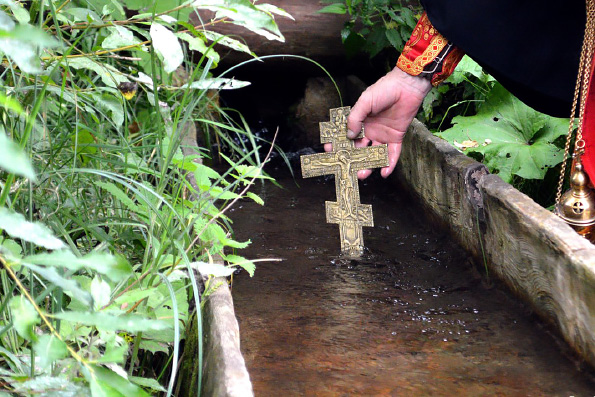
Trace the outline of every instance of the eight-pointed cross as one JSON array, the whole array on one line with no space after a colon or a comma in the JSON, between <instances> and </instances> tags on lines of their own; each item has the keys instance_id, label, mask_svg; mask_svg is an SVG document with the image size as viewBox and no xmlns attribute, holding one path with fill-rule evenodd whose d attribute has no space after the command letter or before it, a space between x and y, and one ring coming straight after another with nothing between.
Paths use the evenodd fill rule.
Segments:
<instances>
[{"instance_id":1,"label":"eight-pointed cross","mask_svg":"<svg viewBox=\"0 0 595 397\"><path fill-rule=\"evenodd\" d=\"M360 203L357 171L361 170L388 166L388 154L386 145L355 148L353 140L347 138L347 117L350 111L350 107L343 107L330 110L330 122L320 122L320 129L321 143L332 143L333 151L329 152L302 156L301 161L302 174L304 178L331 174L335 175L337 202L326 202L326 222L339 224L340 229L341 249L343 253L353 257L361 256L364 247L363 240L362 226L373 226L372 206Z\"/></svg>"}]
</instances>

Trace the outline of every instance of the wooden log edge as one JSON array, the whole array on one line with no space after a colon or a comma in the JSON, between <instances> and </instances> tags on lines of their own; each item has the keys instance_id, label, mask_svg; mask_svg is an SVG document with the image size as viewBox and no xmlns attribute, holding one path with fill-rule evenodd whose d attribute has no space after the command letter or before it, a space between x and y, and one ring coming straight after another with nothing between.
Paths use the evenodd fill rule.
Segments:
<instances>
[{"instance_id":1,"label":"wooden log edge","mask_svg":"<svg viewBox=\"0 0 595 397\"><path fill-rule=\"evenodd\" d=\"M202 386L201 395L208 396L237 397L249 397L253 396L252 384L240 348L240 339L239 326L235 314L231 292L226 279L219 277L211 281L216 288L206 299L202 310L203 338L203 353ZM186 344L181 362L177 385L176 396L195 396L198 388L198 352L196 311L189 318L186 330ZM187 122L181 130L181 147L185 156L199 154L196 138L196 128L193 122ZM198 191L193 173L187 173L186 178ZM201 161L196 157L193 161Z\"/></svg>"},{"instance_id":2,"label":"wooden log edge","mask_svg":"<svg viewBox=\"0 0 595 397\"><path fill-rule=\"evenodd\" d=\"M530 305L539 316L553 325L568 344L589 364L595 369L595 246L577 234L567 224L495 175L490 175L483 165L461 153L445 141L435 136L416 119L409 129L404 142L400 161L395 177L399 183L407 185L411 191L438 221L448 228L456 240L481 264L485 260L491 274L503 280L514 293Z\"/></svg>"}]
</instances>

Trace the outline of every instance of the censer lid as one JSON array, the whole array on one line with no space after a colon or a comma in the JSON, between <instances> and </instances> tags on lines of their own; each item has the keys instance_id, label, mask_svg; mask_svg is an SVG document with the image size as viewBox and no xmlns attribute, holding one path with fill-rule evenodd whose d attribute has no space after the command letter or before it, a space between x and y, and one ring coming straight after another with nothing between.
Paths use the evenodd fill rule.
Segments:
<instances>
[{"instance_id":1,"label":"censer lid","mask_svg":"<svg viewBox=\"0 0 595 397\"><path fill-rule=\"evenodd\" d=\"M564 193L561 197L556 209L557 215L570 224L577 226L587 226L595 224L595 196L592 189L589 186L589 177L583 169L583 166L579 159L576 164L573 172L570 178L570 185L571 189Z\"/></svg>"}]
</instances>

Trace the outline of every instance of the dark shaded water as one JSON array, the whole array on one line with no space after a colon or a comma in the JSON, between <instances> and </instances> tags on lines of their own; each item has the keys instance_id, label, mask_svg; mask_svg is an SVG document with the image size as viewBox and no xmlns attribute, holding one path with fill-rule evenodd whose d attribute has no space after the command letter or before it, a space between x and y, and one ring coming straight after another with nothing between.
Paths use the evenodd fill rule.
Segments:
<instances>
[{"instance_id":1,"label":"dark shaded water","mask_svg":"<svg viewBox=\"0 0 595 397\"><path fill-rule=\"evenodd\" d=\"M361 202L373 204L376 228L364 228L364 238L369 252L362 261L339 259L338 226L325 224L324 200L335 200L333 179L299 179L300 189L289 179L280 180L283 190L270 184L260 189L267 206L243 203L231 213L238 239L252 239L253 244L241 254L253 258L283 258L283 262L258 264L256 275L251 279L244 274L236 277L233 286L234 303L240 324L242 349L257 396L333 396L337 395L370 396L434 396L544 396L594 396L595 388L592 371L580 372L542 325L506 293L496 288L487 288L463 251L446 236L428 225L419 209L389 189L383 181L360 184Z\"/></svg>"}]
</instances>

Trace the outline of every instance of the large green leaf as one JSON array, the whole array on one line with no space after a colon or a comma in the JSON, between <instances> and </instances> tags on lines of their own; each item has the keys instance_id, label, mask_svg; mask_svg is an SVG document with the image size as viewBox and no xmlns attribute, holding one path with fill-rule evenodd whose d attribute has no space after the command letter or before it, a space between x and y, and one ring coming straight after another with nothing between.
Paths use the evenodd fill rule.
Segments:
<instances>
[{"instance_id":1,"label":"large green leaf","mask_svg":"<svg viewBox=\"0 0 595 397\"><path fill-rule=\"evenodd\" d=\"M13 13L13 14L19 23L26 23L30 22L30 16L28 10L14 0L0 0L0 4L4 5L8 5Z\"/></svg>"},{"instance_id":2,"label":"large green leaf","mask_svg":"<svg viewBox=\"0 0 595 397\"><path fill-rule=\"evenodd\" d=\"M128 78L124 74L105 64L98 63L87 57L76 58L68 59L67 63L69 67L76 69L85 69L90 70L98 74L101 78L104 84L111 87L116 87L123 82L128 82Z\"/></svg>"},{"instance_id":3,"label":"large green leaf","mask_svg":"<svg viewBox=\"0 0 595 397\"><path fill-rule=\"evenodd\" d=\"M102 253L96 252L80 257L75 256L72 252L65 250L61 250L50 253L47 253L29 256L23 259L23 262L38 264L39 265L64 267L70 270L76 271L82 268L90 269L98 272L108 277L114 281L119 281L123 278L132 274L132 269L129 263L120 257L106 253Z\"/></svg>"},{"instance_id":4,"label":"large green leaf","mask_svg":"<svg viewBox=\"0 0 595 397\"><path fill-rule=\"evenodd\" d=\"M54 361L64 358L68 356L68 352L66 344L55 336L53 335L44 334L38 337L38 338L34 345L35 351L39 358L39 365L44 369L48 368Z\"/></svg>"},{"instance_id":5,"label":"large green leaf","mask_svg":"<svg viewBox=\"0 0 595 397\"><path fill-rule=\"evenodd\" d=\"M215 66L219 63L220 57L218 53L212 48L207 47L205 40L201 37L194 36L184 32L179 33L175 33L177 37L187 42L189 50L193 51L197 51L205 55L207 58L212 59Z\"/></svg>"},{"instance_id":6,"label":"large green leaf","mask_svg":"<svg viewBox=\"0 0 595 397\"><path fill-rule=\"evenodd\" d=\"M19 146L15 143L2 131L0 131L0 168L17 175L26 177L34 181L36 181L35 172L29 158L26 153L21 150Z\"/></svg>"},{"instance_id":7,"label":"large green leaf","mask_svg":"<svg viewBox=\"0 0 595 397\"><path fill-rule=\"evenodd\" d=\"M110 370L96 365L89 365L91 371L84 370L85 376L91 385L92 397L146 397L150 396L142 389L121 376Z\"/></svg>"},{"instance_id":8,"label":"large green leaf","mask_svg":"<svg viewBox=\"0 0 595 397\"><path fill-rule=\"evenodd\" d=\"M226 46L232 49L237 51L244 52L253 56L256 56L249 48L248 46L241 42L237 40L227 36L225 36L219 33L211 31L203 31L199 33L202 33L209 40L213 41L220 45Z\"/></svg>"},{"instance_id":9,"label":"large green leaf","mask_svg":"<svg viewBox=\"0 0 595 397\"><path fill-rule=\"evenodd\" d=\"M135 37L132 31L123 26L113 25L115 26L107 28L110 33L102 42L102 47L106 49L115 49L121 47L127 46L140 43L139 39Z\"/></svg>"},{"instance_id":10,"label":"large green leaf","mask_svg":"<svg viewBox=\"0 0 595 397\"><path fill-rule=\"evenodd\" d=\"M28 24L23 24L15 25L14 21L4 12L0 10L0 50L9 57L26 73L38 73L42 71L37 49L42 48L55 47L60 44L52 37L39 28Z\"/></svg>"},{"instance_id":11,"label":"large green leaf","mask_svg":"<svg viewBox=\"0 0 595 397\"><path fill-rule=\"evenodd\" d=\"M53 235L52 231L43 224L31 222L27 221L23 215L9 210L6 208L0 208L0 229L2 229L12 237L21 239L52 250L64 248L65 244Z\"/></svg>"},{"instance_id":12,"label":"large green leaf","mask_svg":"<svg viewBox=\"0 0 595 397\"><path fill-rule=\"evenodd\" d=\"M96 275L91 283L91 294L93 298L93 305L95 310L100 310L104 306L109 303L111 295L111 289L110 285L99 277Z\"/></svg>"},{"instance_id":13,"label":"large green leaf","mask_svg":"<svg viewBox=\"0 0 595 397\"><path fill-rule=\"evenodd\" d=\"M171 327L168 323L158 320L147 319L136 315L117 315L104 312L79 312L70 311L52 314L52 316L59 319L89 326L93 326L106 331L124 331L134 333L144 331L161 331Z\"/></svg>"},{"instance_id":14,"label":"large green leaf","mask_svg":"<svg viewBox=\"0 0 595 397\"><path fill-rule=\"evenodd\" d=\"M317 11L317 13L324 13L341 14L345 14L347 13L347 9L345 4L343 3L335 3L326 6L323 8Z\"/></svg>"},{"instance_id":15,"label":"large green leaf","mask_svg":"<svg viewBox=\"0 0 595 397\"><path fill-rule=\"evenodd\" d=\"M193 2L194 6L200 9L207 9L216 12L216 18L229 18L233 23L246 28L270 40L284 41L285 40L273 18L269 12L258 8L249 0L198 0Z\"/></svg>"},{"instance_id":16,"label":"large green leaf","mask_svg":"<svg viewBox=\"0 0 595 397\"><path fill-rule=\"evenodd\" d=\"M90 306L92 302L92 296L88 292L81 289L77 282L66 278L61 275L52 267L48 268L39 266L24 262L20 263L30 269L53 284L72 294L78 300L88 306Z\"/></svg>"},{"instance_id":17,"label":"large green leaf","mask_svg":"<svg viewBox=\"0 0 595 397\"><path fill-rule=\"evenodd\" d=\"M168 74L176 70L178 66L180 66L184 59L183 52L178 39L172 31L160 24L155 22L151 24L150 31L153 46L158 55L160 56L163 62L164 69Z\"/></svg>"},{"instance_id":18,"label":"large green leaf","mask_svg":"<svg viewBox=\"0 0 595 397\"><path fill-rule=\"evenodd\" d=\"M232 265L241 267L249 273L250 277L253 277L256 268L255 263L241 256L235 255L223 255L224 259L228 261Z\"/></svg>"},{"instance_id":19,"label":"large green leaf","mask_svg":"<svg viewBox=\"0 0 595 397\"><path fill-rule=\"evenodd\" d=\"M212 263L202 262L193 262L189 265L196 270L204 276L208 276L211 275L215 277L227 277L232 275L236 269L232 267L217 263Z\"/></svg>"},{"instance_id":20,"label":"large green leaf","mask_svg":"<svg viewBox=\"0 0 595 397\"><path fill-rule=\"evenodd\" d=\"M63 373L62 376L52 376L46 375L36 376L24 382L18 381L12 383L16 393L21 396L25 395L30 396L57 397L75 397L86 396L89 394L87 388L85 388L79 384L69 381ZM10 396L14 396L15 394L10 393Z\"/></svg>"},{"instance_id":21,"label":"large green leaf","mask_svg":"<svg viewBox=\"0 0 595 397\"><path fill-rule=\"evenodd\" d=\"M157 0L159 1L151 0L124 0L124 5L131 10L137 10L147 12L150 17L153 11L158 14L172 10L185 2L181 0ZM193 10L189 7L187 8L179 9L171 14L176 17L180 21L188 21L188 17Z\"/></svg>"},{"instance_id":22,"label":"large green leaf","mask_svg":"<svg viewBox=\"0 0 595 397\"><path fill-rule=\"evenodd\" d=\"M34 326L40 322L39 316L33 305L22 295L12 297L9 303L9 306L11 310L13 319L13 325L17 332L24 338L28 340L33 340L35 337Z\"/></svg>"},{"instance_id":23,"label":"large green leaf","mask_svg":"<svg viewBox=\"0 0 595 397\"><path fill-rule=\"evenodd\" d=\"M438 135L468 153L481 153L484 157L484 162L492 172L497 173L505 182L511 182L513 174L528 179L543 179L548 169L563 161L563 151L552 143L558 138L568 132L568 119L553 118L531 109L513 96L500 85L496 85L485 102L481 107L477 115L468 117L458 116L453 119L454 126Z\"/></svg>"}]
</instances>

